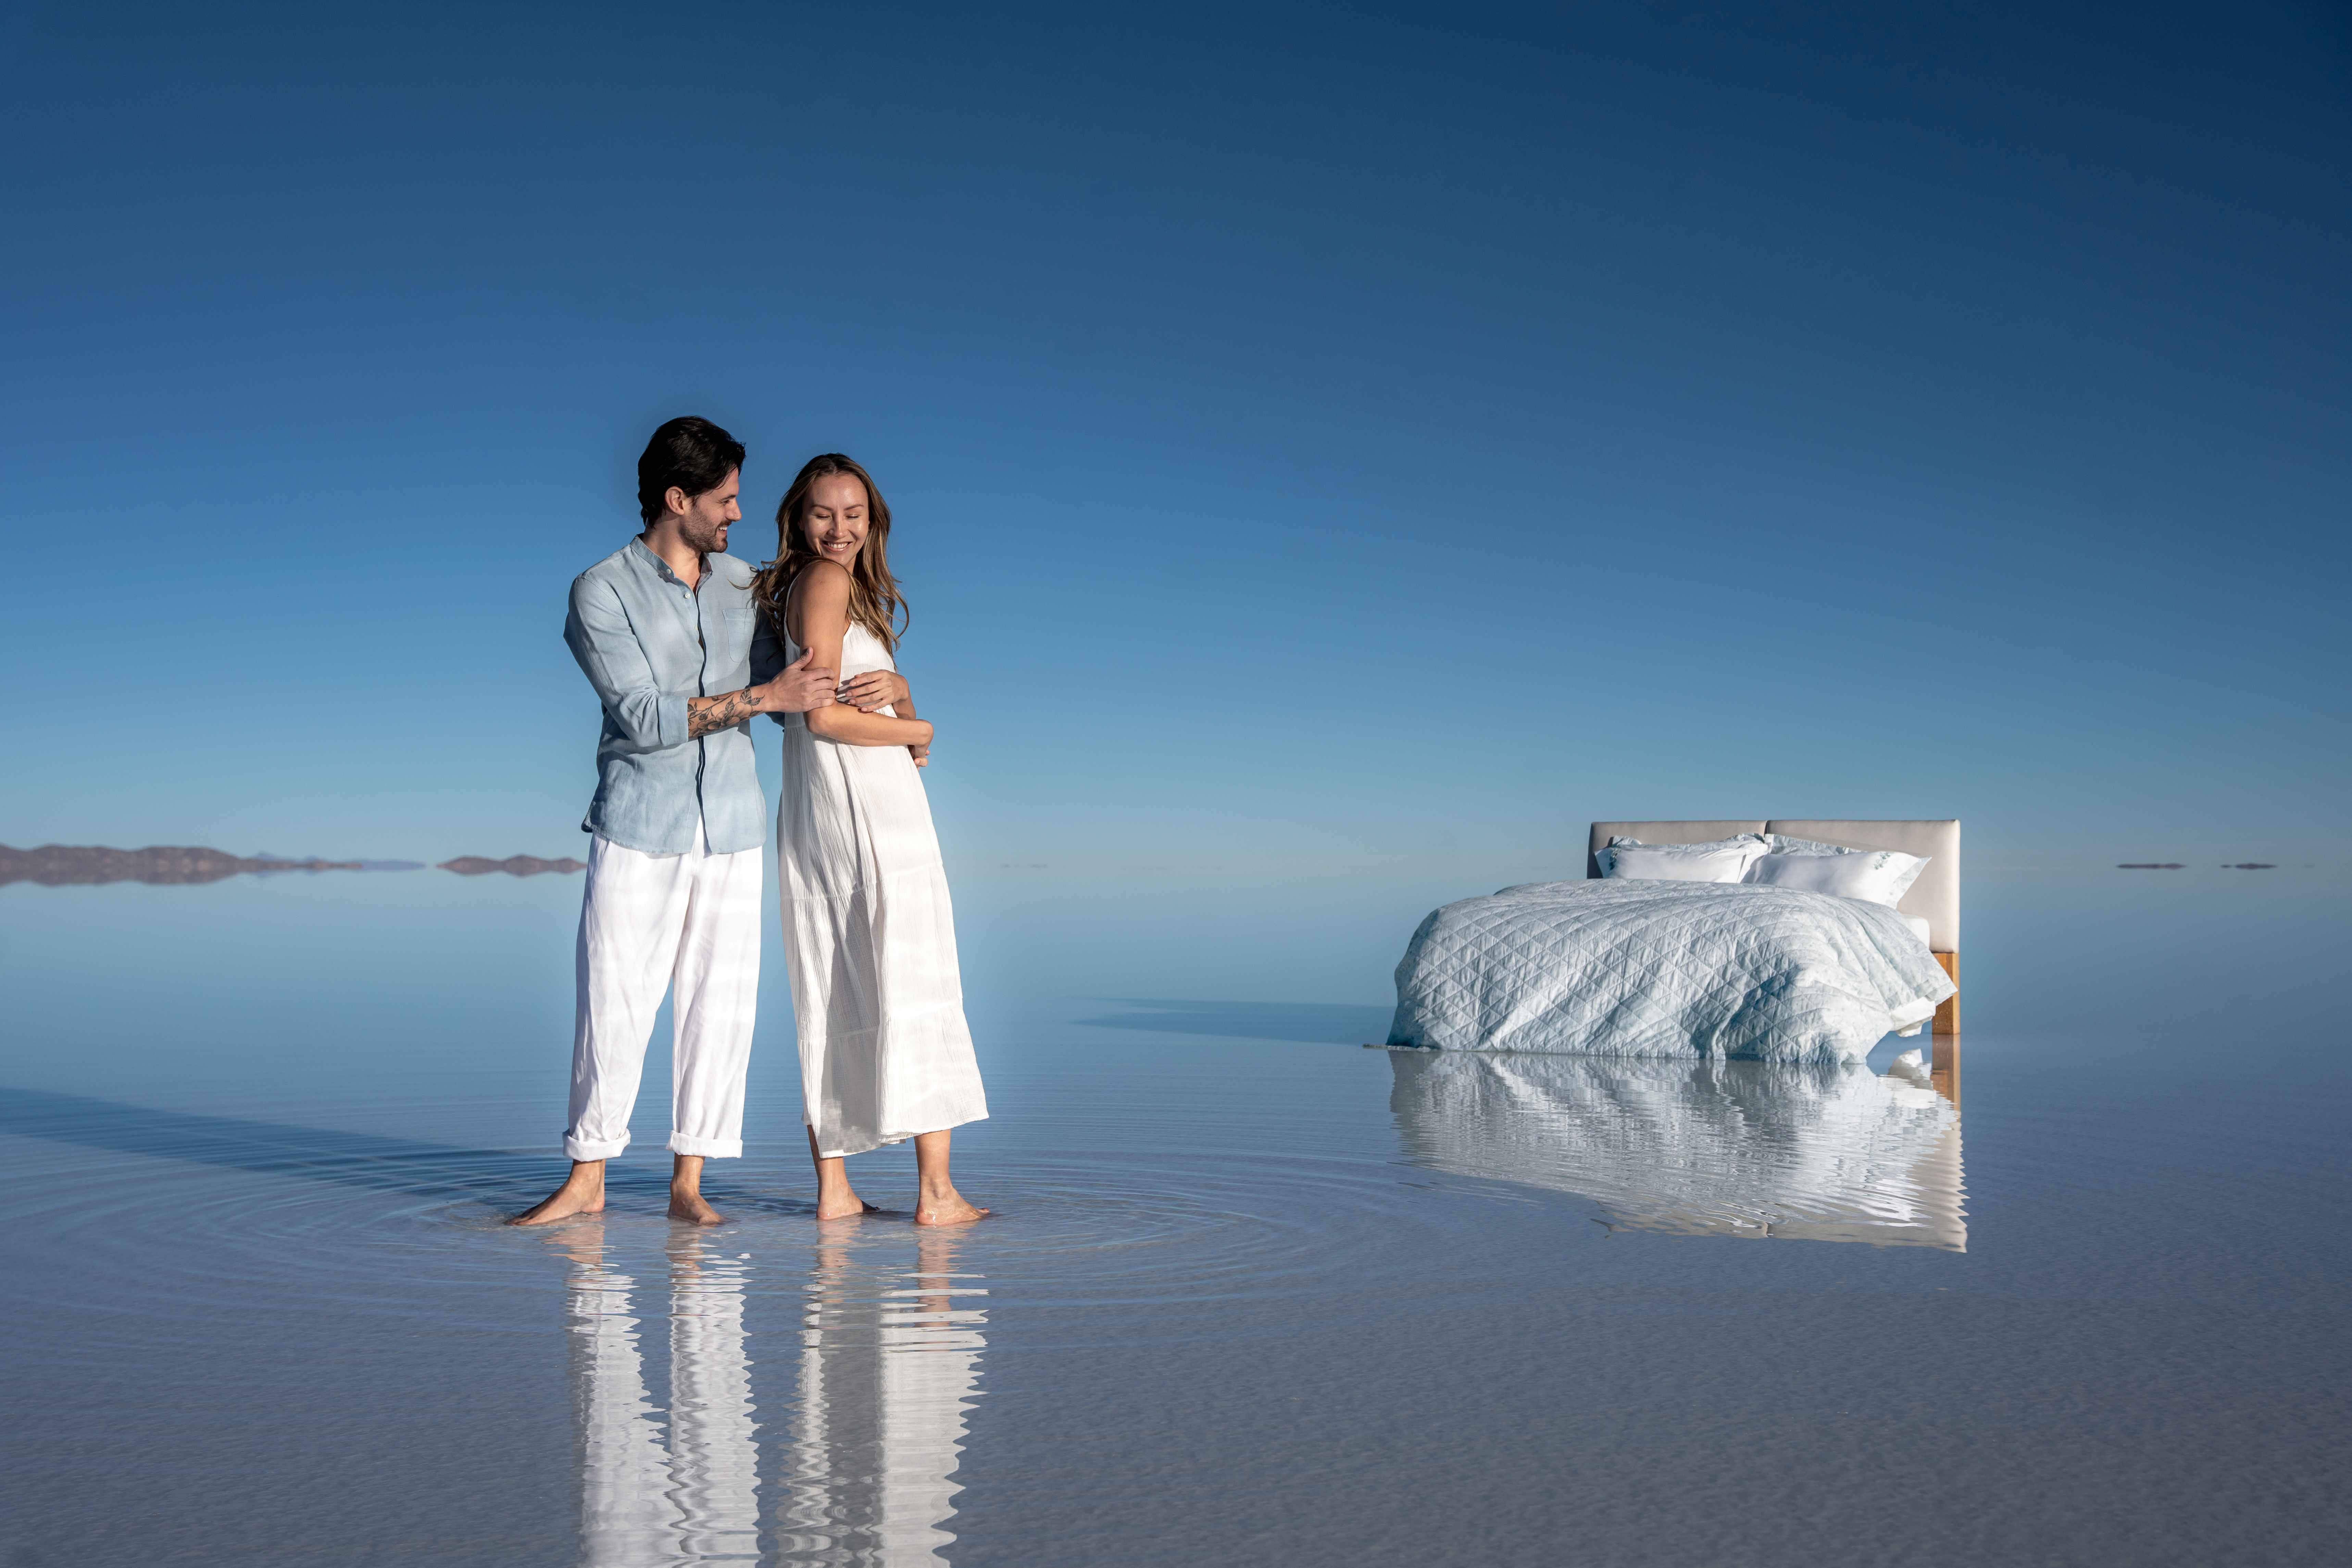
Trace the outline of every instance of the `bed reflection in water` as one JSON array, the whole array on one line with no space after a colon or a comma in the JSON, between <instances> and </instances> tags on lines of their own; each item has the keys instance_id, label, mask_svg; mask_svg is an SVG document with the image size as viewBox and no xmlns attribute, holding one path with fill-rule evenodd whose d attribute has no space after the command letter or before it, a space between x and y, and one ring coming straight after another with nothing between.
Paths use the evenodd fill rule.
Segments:
<instances>
[{"instance_id":1,"label":"bed reflection in water","mask_svg":"<svg viewBox=\"0 0 2352 1568\"><path fill-rule=\"evenodd\" d=\"M1883 1076L1860 1064L1811 1067L1749 1061L1624 1059L1505 1053L1394 1050L1391 1103L1410 1161L1426 1168L1575 1193L1598 1202L1612 1227L1677 1234L1813 1239L1966 1249L1957 1042L1937 1041L1934 1069L1903 1060Z\"/></svg>"},{"instance_id":2,"label":"bed reflection in water","mask_svg":"<svg viewBox=\"0 0 2352 1568\"><path fill-rule=\"evenodd\" d=\"M643 1282L608 1263L604 1222L589 1218L549 1237L572 1264L567 1299L583 1474L581 1523L583 1568L643 1568L646 1564L723 1561L889 1565L945 1563L968 1399L975 1396L984 1316L970 1300L986 1292L954 1268L957 1237L921 1232L909 1272L904 1247L820 1239L807 1282L797 1345L798 1407L782 1421L781 1471L767 1488L773 1507L763 1551L760 1443L744 1318L749 1261L704 1232L675 1231L665 1281ZM642 1342L645 1318L667 1309L667 1408L656 1402Z\"/></svg>"}]
</instances>

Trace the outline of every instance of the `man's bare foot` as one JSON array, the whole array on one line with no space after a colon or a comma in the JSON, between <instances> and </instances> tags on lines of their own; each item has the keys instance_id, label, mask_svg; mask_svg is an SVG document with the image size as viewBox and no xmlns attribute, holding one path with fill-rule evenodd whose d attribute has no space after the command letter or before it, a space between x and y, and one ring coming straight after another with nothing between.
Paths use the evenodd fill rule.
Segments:
<instances>
[{"instance_id":1,"label":"man's bare foot","mask_svg":"<svg viewBox=\"0 0 2352 1568\"><path fill-rule=\"evenodd\" d=\"M723 1217L700 1195L699 1184L704 1163L704 1156L675 1153L667 1214L671 1219L703 1225L723 1224Z\"/></svg>"},{"instance_id":2,"label":"man's bare foot","mask_svg":"<svg viewBox=\"0 0 2352 1568\"><path fill-rule=\"evenodd\" d=\"M525 1212L508 1220L507 1224L524 1226L546 1225L578 1216L601 1213L604 1206L604 1163L600 1161L575 1163L572 1173L554 1194Z\"/></svg>"},{"instance_id":3,"label":"man's bare foot","mask_svg":"<svg viewBox=\"0 0 2352 1568\"><path fill-rule=\"evenodd\" d=\"M951 1187L941 1194L926 1193L919 1198L915 1222L919 1226L951 1226L971 1223L987 1216L992 1211L971 1204Z\"/></svg>"},{"instance_id":4,"label":"man's bare foot","mask_svg":"<svg viewBox=\"0 0 2352 1568\"><path fill-rule=\"evenodd\" d=\"M883 1212L877 1206L866 1203L852 1191L845 1190L836 1194L821 1194L817 1206L816 1217L820 1222Z\"/></svg>"}]
</instances>

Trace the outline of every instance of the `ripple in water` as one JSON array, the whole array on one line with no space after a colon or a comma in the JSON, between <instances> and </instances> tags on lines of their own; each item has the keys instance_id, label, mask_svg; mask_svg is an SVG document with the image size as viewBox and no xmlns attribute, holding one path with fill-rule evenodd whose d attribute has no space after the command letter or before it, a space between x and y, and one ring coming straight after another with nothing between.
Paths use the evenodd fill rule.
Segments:
<instances>
[{"instance_id":1,"label":"ripple in water","mask_svg":"<svg viewBox=\"0 0 2352 1568\"><path fill-rule=\"evenodd\" d=\"M0 1224L70 1247L76 1264L69 1290L120 1286L127 1301L143 1299L159 1256L174 1258L174 1300L234 1308L262 1291L293 1286L358 1306L435 1314L436 1285L543 1278L535 1248L502 1220L541 1196L562 1167L553 1157L141 1107L78 1096L0 1089L0 1132L44 1143L43 1180L0 1186ZM1249 1162L1073 1149L1048 1155L990 1155L984 1197L1000 1211L982 1230L996 1268L1055 1279L1054 1290L1070 1302L1163 1300L1311 1289L1315 1258L1339 1230L1395 1224L1396 1171L1381 1160L1298 1156L1274 1151ZM747 1244L816 1238L807 1169L795 1151L714 1165L708 1190ZM666 1164L658 1155L615 1163L609 1176L607 1226L654 1237L666 1229ZM42 1281L20 1286L42 1300Z\"/></svg>"}]
</instances>

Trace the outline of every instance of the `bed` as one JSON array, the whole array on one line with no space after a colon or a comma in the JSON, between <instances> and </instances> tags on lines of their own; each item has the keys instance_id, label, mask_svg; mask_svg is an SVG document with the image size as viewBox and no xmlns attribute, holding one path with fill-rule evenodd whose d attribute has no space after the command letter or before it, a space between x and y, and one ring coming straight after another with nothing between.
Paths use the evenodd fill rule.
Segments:
<instances>
[{"instance_id":1,"label":"bed","mask_svg":"<svg viewBox=\"0 0 2352 1568\"><path fill-rule=\"evenodd\" d=\"M1799 1062L1856 1061L1888 1033L1958 1034L1958 825L1955 820L1759 819L1756 820L1593 822L1583 880L1525 884L1441 907L1421 922L1397 971L1398 1002L1388 1044L1400 1047L1631 1057L1714 1057ZM1601 858L1614 837L1653 846L1689 846L1768 833L1855 851L1891 850L1927 860L1895 906L1784 886L1603 877Z\"/></svg>"}]
</instances>

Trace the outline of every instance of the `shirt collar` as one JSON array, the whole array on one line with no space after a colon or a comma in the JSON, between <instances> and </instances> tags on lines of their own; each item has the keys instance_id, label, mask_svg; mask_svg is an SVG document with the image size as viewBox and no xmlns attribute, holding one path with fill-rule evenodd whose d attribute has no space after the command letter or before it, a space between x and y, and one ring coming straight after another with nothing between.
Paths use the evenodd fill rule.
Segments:
<instances>
[{"instance_id":1,"label":"shirt collar","mask_svg":"<svg viewBox=\"0 0 2352 1568\"><path fill-rule=\"evenodd\" d=\"M661 558L646 546L641 536L633 536L628 543L643 561L664 579L693 592ZM710 571L709 557L706 554L702 557L703 575L707 579Z\"/></svg>"}]
</instances>

